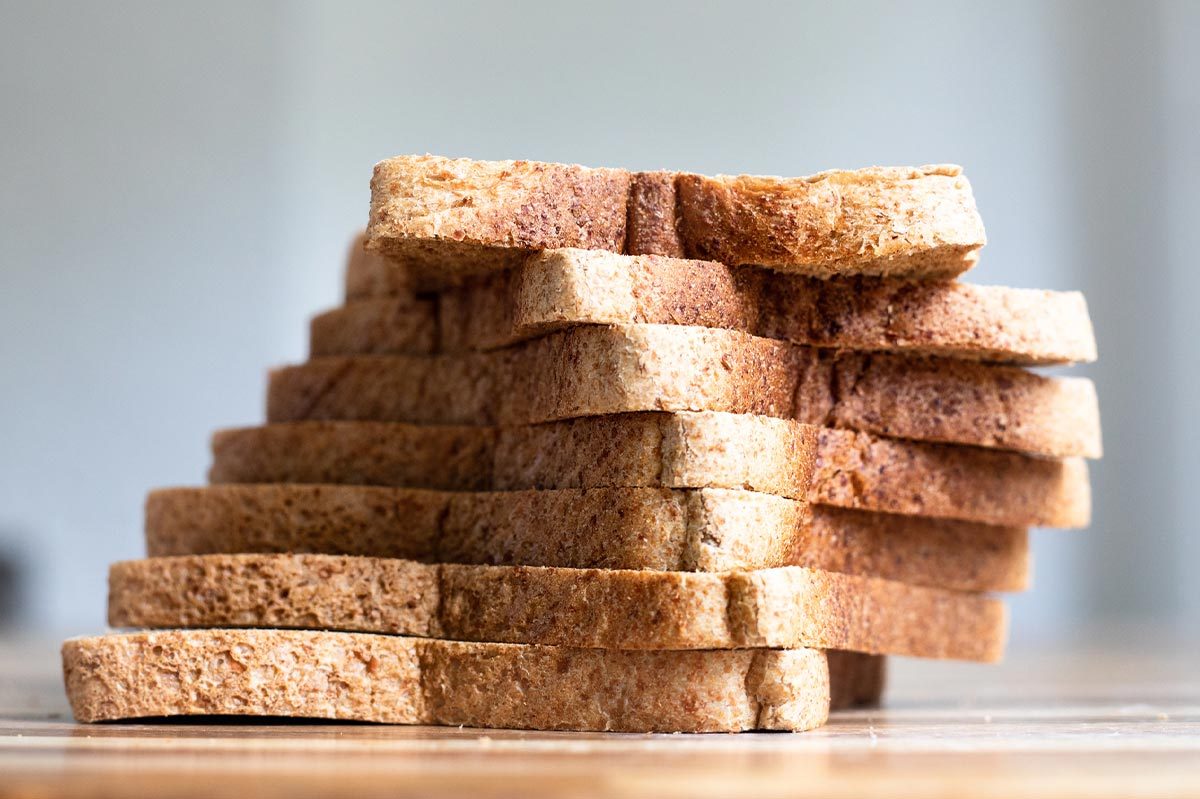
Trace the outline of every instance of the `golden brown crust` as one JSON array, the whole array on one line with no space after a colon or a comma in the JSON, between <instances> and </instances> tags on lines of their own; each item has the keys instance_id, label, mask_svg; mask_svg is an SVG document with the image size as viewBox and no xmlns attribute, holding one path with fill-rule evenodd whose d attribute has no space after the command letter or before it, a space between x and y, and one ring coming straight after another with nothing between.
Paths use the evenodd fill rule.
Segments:
<instances>
[{"instance_id":1,"label":"golden brown crust","mask_svg":"<svg viewBox=\"0 0 1200 799\"><path fill-rule=\"evenodd\" d=\"M802 503L752 492L724 490L611 489L470 493L355 486L261 484L158 490L149 495L146 508L146 543L150 556L203 554L308 552L458 563L710 572L792 564L886 578L915 584L970 590L1020 590L1028 581L1027 539L1023 529L899 516L876 519L868 513L809 508Z\"/></svg>"},{"instance_id":2,"label":"golden brown crust","mask_svg":"<svg viewBox=\"0 0 1200 799\"><path fill-rule=\"evenodd\" d=\"M675 182L678 226L687 256L735 265L755 264L822 277L844 274L911 275L926 279L950 278L969 269L986 239L968 182L957 166L932 166L916 168L871 168L853 171L834 170L803 178L677 174Z\"/></svg>"},{"instance_id":3,"label":"golden brown crust","mask_svg":"<svg viewBox=\"0 0 1200 799\"><path fill-rule=\"evenodd\" d=\"M857 277L825 280L752 268L733 268L711 262L649 256L626 256L587 250L555 250L530 256L516 269L473 279L458 287L416 298L410 293L351 294L359 300L318 316L312 333L314 355L369 353L416 354L501 347L572 325L656 323L723 328L825 348L914 353L1021 365L1058 364L1096 360L1096 344L1085 300L1079 292L1055 292L947 282L915 283L894 279ZM404 270L379 258L371 264L358 258L347 269L348 286L387 285L387 275ZM424 339L409 331L424 330Z\"/></svg>"},{"instance_id":4,"label":"golden brown crust","mask_svg":"<svg viewBox=\"0 0 1200 799\"><path fill-rule=\"evenodd\" d=\"M892 513L957 519L1000 525L1078 528L1089 525L1091 502L1087 462L1076 457L1059 460L1030 457L1016 453L899 440L850 431L821 428L816 466L807 500L819 504Z\"/></svg>"},{"instance_id":5,"label":"golden brown crust","mask_svg":"<svg viewBox=\"0 0 1200 799\"><path fill-rule=\"evenodd\" d=\"M918 585L966 591L1023 591L1030 586L1030 558L1027 532L1024 528L994 526L954 520L934 520L821 506L814 509L812 525L788 558L788 563L833 572L871 576Z\"/></svg>"},{"instance_id":6,"label":"golden brown crust","mask_svg":"<svg viewBox=\"0 0 1200 799\"><path fill-rule=\"evenodd\" d=\"M1101 449L1097 402L1092 382L1082 378L1048 378L1021 369L947 359L829 352L725 330L665 325L576 327L503 350L462 355L322 358L272 372L268 393L267 421L336 420L403 421L426 424L518 425L595 415L645 411L719 411L764 415L903 438L1005 449L1052 457L1099 456Z\"/></svg>"},{"instance_id":7,"label":"golden brown crust","mask_svg":"<svg viewBox=\"0 0 1200 799\"><path fill-rule=\"evenodd\" d=\"M926 279L951 277L971 267L986 239L969 185L957 167L871 168L852 171L835 170L801 178L705 176L683 173L642 173L523 161L474 161L426 156L400 156L375 165L367 245L392 258L415 264L418 281L426 286L443 285L469 273L507 268L529 251L568 247L624 252L702 257L735 265L753 264L822 277L843 274L899 275Z\"/></svg>"},{"instance_id":8,"label":"golden brown crust","mask_svg":"<svg viewBox=\"0 0 1200 799\"><path fill-rule=\"evenodd\" d=\"M371 181L372 201L367 237L369 247L387 257L411 265L416 285L438 285L474 273L509 267L528 252L562 246L623 251L625 242L627 198L631 176L620 169L592 169L574 165L519 161L482 162L425 155L391 159L377 164Z\"/></svg>"},{"instance_id":9,"label":"golden brown crust","mask_svg":"<svg viewBox=\"0 0 1200 799\"><path fill-rule=\"evenodd\" d=\"M628 650L649 650L806 647L922 657L995 659L1003 648L1004 616L1001 603L974 594L913 586L886 580L789 567L774 570L717 574L431 564L375 558L285 554L155 558L114 564L109 571L109 623L116 627L269 627L323 629L449 639Z\"/></svg>"},{"instance_id":10,"label":"golden brown crust","mask_svg":"<svg viewBox=\"0 0 1200 799\"><path fill-rule=\"evenodd\" d=\"M1087 466L1080 459L1054 460L978 448L906 441L758 416L709 412L647 413L582 418L520 427L440 426L382 422L296 422L217 432L213 439L214 462L209 477L215 483L334 483L471 491L613 487L742 488L840 507L1016 526L1081 527L1090 521L1090 489Z\"/></svg>"},{"instance_id":11,"label":"golden brown crust","mask_svg":"<svg viewBox=\"0 0 1200 799\"><path fill-rule=\"evenodd\" d=\"M669 172L643 172L634 174L631 181L627 219L627 238L625 252L633 254L654 254L680 258L684 257L685 246L678 228L677 204L674 174Z\"/></svg>"},{"instance_id":12,"label":"golden brown crust","mask_svg":"<svg viewBox=\"0 0 1200 799\"><path fill-rule=\"evenodd\" d=\"M306 717L411 724L641 732L725 732L752 729L809 729L825 722L830 702L830 676L825 654L815 650L744 650L668 652L630 652L486 643L470 643L338 632L216 629L119 634L67 640L61 651L67 694L76 719L83 722L162 716L211 715ZM858 671L871 668L852 661ZM835 691L845 700L848 688Z\"/></svg>"}]
</instances>

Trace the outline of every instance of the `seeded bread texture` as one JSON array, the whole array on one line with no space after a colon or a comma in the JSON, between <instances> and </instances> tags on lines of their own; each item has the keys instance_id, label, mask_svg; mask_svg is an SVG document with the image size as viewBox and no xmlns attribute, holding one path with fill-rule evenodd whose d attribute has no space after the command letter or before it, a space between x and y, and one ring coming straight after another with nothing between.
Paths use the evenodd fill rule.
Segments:
<instances>
[{"instance_id":1,"label":"seeded bread texture","mask_svg":"<svg viewBox=\"0 0 1200 799\"><path fill-rule=\"evenodd\" d=\"M206 554L302 552L396 558L433 562L706 572L794 565L901 580L914 584L978 590L1020 590L1028 581L1027 537L1022 529L937 520L820 508L769 495L737 490L605 489L470 493L339 485L289 485L263 484L168 489L151 492L146 502L145 533L150 556Z\"/></svg>"},{"instance_id":2,"label":"seeded bread texture","mask_svg":"<svg viewBox=\"0 0 1200 799\"><path fill-rule=\"evenodd\" d=\"M736 265L752 264L821 277L845 274L897 275L925 279L952 277L971 267L986 239L969 184L957 166L940 166L833 170L802 178L654 173L639 175L626 171L524 161L476 161L428 156L395 157L375 165L367 245L390 258L412 264L423 286L442 285L466 274L511 267L527 252L565 247L700 258Z\"/></svg>"},{"instance_id":3,"label":"seeded bread texture","mask_svg":"<svg viewBox=\"0 0 1200 799\"><path fill-rule=\"evenodd\" d=\"M534 254L512 270L468 281L459 287L417 297L405 288L403 267L380 258L354 257L347 268L347 295L356 301L316 317L312 322L311 349L313 356L370 353L414 354L502 347L572 325L655 323L723 328L825 348L904 352L1025 365L1053 364L1095 360L1097 347L1083 294L972 285L955 282L916 283L883 278L819 279L701 261L567 249Z\"/></svg>"},{"instance_id":4,"label":"seeded bread texture","mask_svg":"<svg viewBox=\"0 0 1200 799\"><path fill-rule=\"evenodd\" d=\"M992 659L1002 650L1003 612L1001 603L969 593L918 587L892 581L791 567L762 571L713 574L430 564L388 559L299 554L246 554L156 558L113 564L109 574L109 624L115 627L270 627L324 629L450 639L614 649L816 648L911 656Z\"/></svg>"},{"instance_id":5,"label":"seeded bread texture","mask_svg":"<svg viewBox=\"0 0 1200 799\"><path fill-rule=\"evenodd\" d=\"M213 439L214 460L209 476L214 483L327 483L376 485L468 491L611 487L742 488L833 506L1016 526L1076 527L1089 523L1090 490L1086 463L1079 459L1052 460L993 450L890 439L768 417L711 412L602 415L522 427L466 427L377 422L296 422L217 432Z\"/></svg>"},{"instance_id":6,"label":"seeded bread texture","mask_svg":"<svg viewBox=\"0 0 1200 799\"><path fill-rule=\"evenodd\" d=\"M728 732L753 729L805 730L821 725L828 716L831 678L825 654L817 650L751 650L640 652L434 640L344 632L214 629L131 633L67 640L61 652L67 693L75 718L81 722L196 715L275 716L478 727L641 732ZM846 689L834 689L842 700Z\"/></svg>"},{"instance_id":7,"label":"seeded bread texture","mask_svg":"<svg viewBox=\"0 0 1200 799\"><path fill-rule=\"evenodd\" d=\"M587 416L643 411L722 411L765 415L889 436L1013 450L1053 457L1100 456L1099 413L1093 384L1084 378L1049 378L1017 368L938 358L830 352L726 330L672 325L580 326L498 351L457 355L328 357L274 371L269 379L267 421L334 420L399 421L429 424L519 425Z\"/></svg>"}]
</instances>

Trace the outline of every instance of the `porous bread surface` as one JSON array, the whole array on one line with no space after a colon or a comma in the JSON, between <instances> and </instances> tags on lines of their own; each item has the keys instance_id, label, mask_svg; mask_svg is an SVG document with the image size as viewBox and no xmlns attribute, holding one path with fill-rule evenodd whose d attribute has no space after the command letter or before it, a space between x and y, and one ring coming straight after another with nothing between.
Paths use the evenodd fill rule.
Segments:
<instances>
[{"instance_id":1,"label":"porous bread surface","mask_svg":"<svg viewBox=\"0 0 1200 799\"><path fill-rule=\"evenodd\" d=\"M889 436L1014 450L1052 457L1100 456L1099 413L1093 384L1084 378L1049 378L1017 368L941 358L833 352L721 329L648 324L576 327L497 351L456 355L326 357L273 371L269 380L267 421L334 420L402 421L429 424L516 425L588 416L641 411L720 411L765 415Z\"/></svg>"},{"instance_id":2,"label":"porous bread surface","mask_svg":"<svg viewBox=\"0 0 1200 799\"><path fill-rule=\"evenodd\" d=\"M811 508L805 503L762 493L723 489L636 488L468 493L365 486L258 484L166 489L149 493L145 520L148 551L151 555L252 551L329 551L433 561L696 571L713 571L781 565L810 523Z\"/></svg>"},{"instance_id":3,"label":"porous bread surface","mask_svg":"<svg viewBox=\"0 0 1200 799\"><path fill-rule=\"evenodd\" d=\"M113 564L109 576L109 624L116 627L272 627L326 629L466 640L631 650L813 647L881 654L990 660L1000 656L1005 617L1000 602L969 593L919 587L886 580L791 567L756 572L704 573L598 570L419 563L405 560L301 554L244 554L156 558Z\"/></svg>"},{"instance_id":4,"label":"porous bread surface","mask_svg":"<svg viewBox=\"0 0 1200 799\"><path fill-rule=\"evenodd\" d=\"M789 564L835 572L879 577L911 584L966 591L1022 591L1030 586L1030 559L1027 530L1019 527L995 526L955 520L940 520L817 506L807 535L799 538L787 560Z\"/></svg>"},{"instance_id":5,"label":"porous bread surface","mask_svg":"<svg viewBox=\"0 0 1200 799\"><path fill-rule=\"evenodd\" d=\"M214 460L209 476L215 483L340 483L471 491L606 487L741 488L842 507L1015 526L1076 527L1089 523L1090 490L1086 463L1079 459L1053 460L1000 451L884 438L768 417L711 412L648 412L583 418L518 427L414 425L392 422L295 422L218 432L213 439Z\"/></svg>"},{"instance_id":6,"label":"porous bread surface","mask_svg":"<svg viewBox=\"0 0 1200 799\"><path fill-rule=\"evenodd\" d=\"M628 651L445 641L357 633L291 630L210 629L117 634L66 640L61 653L67 694L76 719L83 722L150 717L198 715L274 716L477 727L645 732L710 732L756 729L806 730L824 723L830 703L830 676L825 654L817 650ZM834 690L844 700L848 687Z\"/></svg>"},{"instance_id":7,"label":"porous bread surface","mask_svg":"<svg viewBox=\"0 0 1200 799\"><path fill-rule=\"evenodd\" d=\"M510 267L526 252L564 246L620 252L624 249L630 173L619 169L594 169L574 165L519 161L475 161L428 156L413 156L380 162L375 167L371 182L372 199L367 234L368 246L384 255L411 264L418 283L451 280L462 275Z\"/></svg>"},{"instance_id":8,"label":"porous bread surface","mask_svg":"<svg viewBox=\"0 0 1200 799\"><path fill-rule=\"evenodd\" d=\"M940 166L833 170L802 178L706 176L683 173L643 173L524 161L476 161L424 155L395 157L376 164L371 184L371 210L367 233L368 246L394 259L410 263L424 285L444 285L462 275L512 266L526 252L564 247L703 258L736 265L753 264L822 277L844 274L902 275L925 279L954 276L971 267L986 239L970 187L958 166Z\"/></svg>"},{"instance_id":9,"label":"porous bread surface","mask_svg":"<svg viewBox=\"0 0 1200 799\"><path fill-rule=\"evenodd\" d=\"M1024 529L820 508L777 497L737 490L591 489L470 494L359 486L261 484L169 489L152 492L147 499L145 529L147 552L152 556L204 554L302 552L396 558L434 562L678 571L713 571L795 565L889 578L916 584L975 590L1021 590L1028 581L1028 541Z\"/></svg>"},{"instance_id":10,"label":"porous bread surface","mask_svg":"<svg viewBox=\"0 0 1200 799\"><path fill-rule=\"evenodd\" d=\"M677 226L686 256L732 264L757 264L821 276L844 274L904 275L925 279L953 277L972 267L986 238L970 187L957 165L826 171L803 179L745 175L712 177L680 173L675 176Z\"/></svg>"},{"instance_id":11,"label":"porous bread surface","mask_svg":"<svg viewBox=\"0 0 1200 799\"><path fill-rule=\"evenodd\" d=\"M1093 361L1097 349L1086 303L1080 292L1058 292L972 285L950 281L924 283L865 277L824 280L751 268L732 268L719 263L652 256L627 256L598 251L565 249L532 254L515 269L466 281L460 286L417 298L407 290L389 291L405 268L383 259L354 258L347 267L347 296L358 300L315 317L311 340L313 355L372 353L414 354L502 347L571 325L656 323L723 328L825 348L923 353L975 360L1032 365ZM380 287L373 294L362 287Z\"/></svg>"},{"instance_id":12,"label":"porous bread surface","mask_svg":"<svg viewBox=\"0 0 1200 799\"><path fill-rule=\"evenodd\" d=\"M846 430L820 428L816 464L807 500L819 504L892 513L958 519L998 525L1074 528L1087 526L1090 521L1091 496L1087 462L1080 458L1055 459L1035 458L1017 453L941 444L905 441Z\"/></svg>"}]
</instances>

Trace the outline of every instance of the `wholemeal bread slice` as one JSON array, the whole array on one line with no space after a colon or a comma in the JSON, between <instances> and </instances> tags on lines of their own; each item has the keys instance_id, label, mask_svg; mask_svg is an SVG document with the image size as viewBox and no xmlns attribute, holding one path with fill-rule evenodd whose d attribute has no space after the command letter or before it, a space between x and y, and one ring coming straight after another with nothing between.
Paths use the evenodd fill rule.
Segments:
<instances>
[{"instance_id":1,"label":"wholemeal bread slice","mask_svg":"<svg viewBox=\"0 0 1200 799\"><path fill-rule=\"evenodd\" d=\"M761 571L709 574L415 563L408 560L300 554L244 554L157 558L113 564L109 574L109 624L115 627L269 627L325 629L463 640L634 650L810 647L907 656L992 660L1003 648L1004 610L1002 603L970 593L913 586L887 580L789 567Z\"/></svg>"},{"instance_id":2,"label":"wholemeal bread slice","mask_svg":"<svg viewBox=\"0 0 1200 799\"><path fill-rule=\"evenodd\" d=\"M350 243L345 259L344 291L347 301L352 301L383 297L415 299L417 291L417 284L410 270L399 263L367 250L365 233L359 232Z\"/></svg>"},{"instance_id":3,"label":"wholemeal bread slice","mask_svg":"<svg viewBox=\"0 0 1200 799\"><path fill-rule=\"evenodd\" d=\"M587 416L642 411L722 411L765 415L903 438L975 445L1055 457L1100 455L1099 417L1094 387L1087 379L1045 377L1017 368L948 359L831 352L724 330L673 325L579 326L502 350L458 355L329 357L272 372L268 393L267 421L334 420L402 421L433 424L516 425Z\"/></svg>"},{"instance_id":4,"label":"wholemeal bread slice","mask_svg":"<svg viewBox=\"0 0 1200 799\"><path fill-rule=\"evenodd\" d=\"M968 182L956 165L829 171L802 178L706 176L683 173L641 173L530 161L476 161L428 156L393 157L376 165L371 183L371 209L367 235L370 248L411 265L423 285L441 285L467 274L510 267L527 252L566 247L708 259L734 265L753 264L822 277L843 274L874 274L934 278L955 276L973 265L986 237Z\"/></svg>"},{"instance_id":5,"label":"wholemeal bread slice","mask_svg":"<svg viewBox=\"0 0 1200 799\"><path fill-rule=\"evenodd\" d=\"M1086 462L1079 459L1053 460L994 450L896 440L769 417L712 412L646 413L590 417L518 427L438 426L383 422L296 422L218 432L213 438L214 461L208 477L214 483L339 483L470 491L605 487L744 488L832 506L1015 526L1085 527L1090 516L1090 492Z\"/></svg>"},{"instance_id":6,"label":"wholemeal bread slice","mask_svg":"<svg viewBox=\"0 0 1200 799\"><path fill-rule=\"evenodd\" d=\"M979 590L1020 590L1028 581L1027 539L1023 529L820 508L768 494L726 489L603 489L468 493L340 485L288 485L262 484L166 489L149 493L144 526L150 556L205 554L302 552L396 558L433 562L709 572L792 565L889 578L915 584Z\"/></svg>"},{"instance_id":7,"label":"wholemeal bread slice","mask_svg":"<svg viewBox=\"0 0 1200 799\"><path fill-rule=\"evenodd\" d=\"M569 249L535 253L512 270L476 279L436 294L414 295L404 267L366 254L352 254L347 267L347 305L318 316L311 323L311 349L313 356L368 353L413 354L502 347L572 325L655 323L723 328L825 348L905 352L1028 365L1093 361L1097 355L1094 335L1083 294L969 285L956 282L914 283L893 279L865 278L824 280L702 261Z\"/></svg>"},{"instance_id":8,"label":"wholemeal bread slice","mask_svg":"<svg viewBox=\"0 0 1200 799\"><path fill-rule=\"evenodd\" d=\"M80 722L195 715L275 716L478 727L645 732L728 732L753 729L805 730L824 723L831 703L830 667L820 650L624 651L435 640L355 633L295 630L211 629L117 634L67 640L61 649L66 690L74 715ZM843 701L847 690L834 687L834 694Z\"/></svg>"}]
</instances>

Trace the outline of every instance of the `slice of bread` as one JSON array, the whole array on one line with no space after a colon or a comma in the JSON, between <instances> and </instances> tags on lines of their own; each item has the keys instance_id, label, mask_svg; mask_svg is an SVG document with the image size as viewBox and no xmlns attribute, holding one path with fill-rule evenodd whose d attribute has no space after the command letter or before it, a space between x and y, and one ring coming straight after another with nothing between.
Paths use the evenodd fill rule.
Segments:
<instances>
[{"instance_id":1,"label":"slice of bread","mask_svg":"<svg viewBox=\"0 0 1200 799\"><path fill-rule=\"evenodd\" d=\"M467 493L345 485L294 485L260 484L167 489L151 492L146 502L145 531L148 555L303 552L397 558L433 562L709 572L794 565L890 578L916 584L980 590L1019 590L1028 583L1027 537L1022 529L812 507L801 502L745 490L636 488Z\"/></svg>"},{"instance_id":2,"label":"slice of bread","mask_svg":"<svg viewBox=\"0 0 1200 799\"><path fill-rule=\"evenodd\" d=\"M897 279L862 278L825 280L748 268L731 268L718 263L651 256L625 256L599 251L568 249L534 254L512 270L469 281L436 294L415 296L403 267L362 252L351 256L347 269L348 305L315 317L310 331L313 356L368 353L409 354L497 348L573 325L655 323L723 328L825 348L904 352L1025 365L1056 364L1095 360L1096 346L1086 303L1080 292L1056 292L942 282L917 284Z\"/></svg>"},{"instance_id":3,"label":"slice of bread","mask_svg":"<svg viewBox=\"0 0 1200 799\"><path fill-rule=\"evenodd\" d=\"M469 491L607 487L742 488L840 507L1013 526L1086 527L1091 512L1087 463L1079 459L1053 460L994 450L898 440L767 417L713 412L645 413L590 417L518 427L437 426L384 422L296 422L217 432L212 441L214 460L208 477L214 483L338 483Z\"/></svg>"},{"instance_id":4,"label":"slice of bread","mask_svg":"<svg viewBox=\"0 0 1200 799\"><path fill-rule=\"evenodd\" d=\"M781 648L805 647L921 657L994 660L1002 654L1005 619L1003 603L976 594L912 586L894 581L790 567L759 571L712 574L466 565L425 564L404 560L300 554L245 554L157 558L113 564L109 576L109 624L115 627L268 627L324 629L464 640L630 650Z\"/></svg>"},{"instance_id":5,"label":"slice of bread","mask_svg":"<svg viewBox=\"0 0 1200 799\"><path fill-rule=\"evenodd\" d=\"M641 173L530 161L475 161L426 155L392 158L375 165L367 244L384 255L411 264L423 285L442 285L466 274L509 267L530 251L570 247L634 254L654 254L707 259L734 265L753 264L822 277L844 274L900 275L926 279L955 276L972 266L986 238L969 184L956 165L829 171L802 178L706 176L683 173Z\"/></svg>"},{"instance_id":6,"label":"slice of bread","mask_svg":"<svg viewBox=\"0 0 1200 799\"><path fill-rule=\"evenodd\" d=\"M831 701L830 670L825 654L817 650L625 651L434 640L356 633L294 630L211 629L130 633L71 639L63 644L62 657L67 696L76 719L82 722L196 715L273 716L478 727L641 732L728 732L753 729L805 730L825 723ZM849 662L848 688L833 688L840 702L864 682L856 661Z\"/></svg>"},{"instance_id":7,"label":"slice of bread","mask_svg":"<svg viewBox=\"0 0 1200 799\"><path fill-rule=\"evenodd\" d=\"M674 325L580 326L498 351L458 355L329 357L272 372L268 394L267 421L332 420L401 421L430 424L517 425L588 416L641 411L723 411L766 415L896 437L1000 448L1053 457L1101 455L1099 416L1094 386L1084 378L1049 378L1017 368L946 359L845 353L814 349L733 331Z\"/></svg>"}]
</instances>

